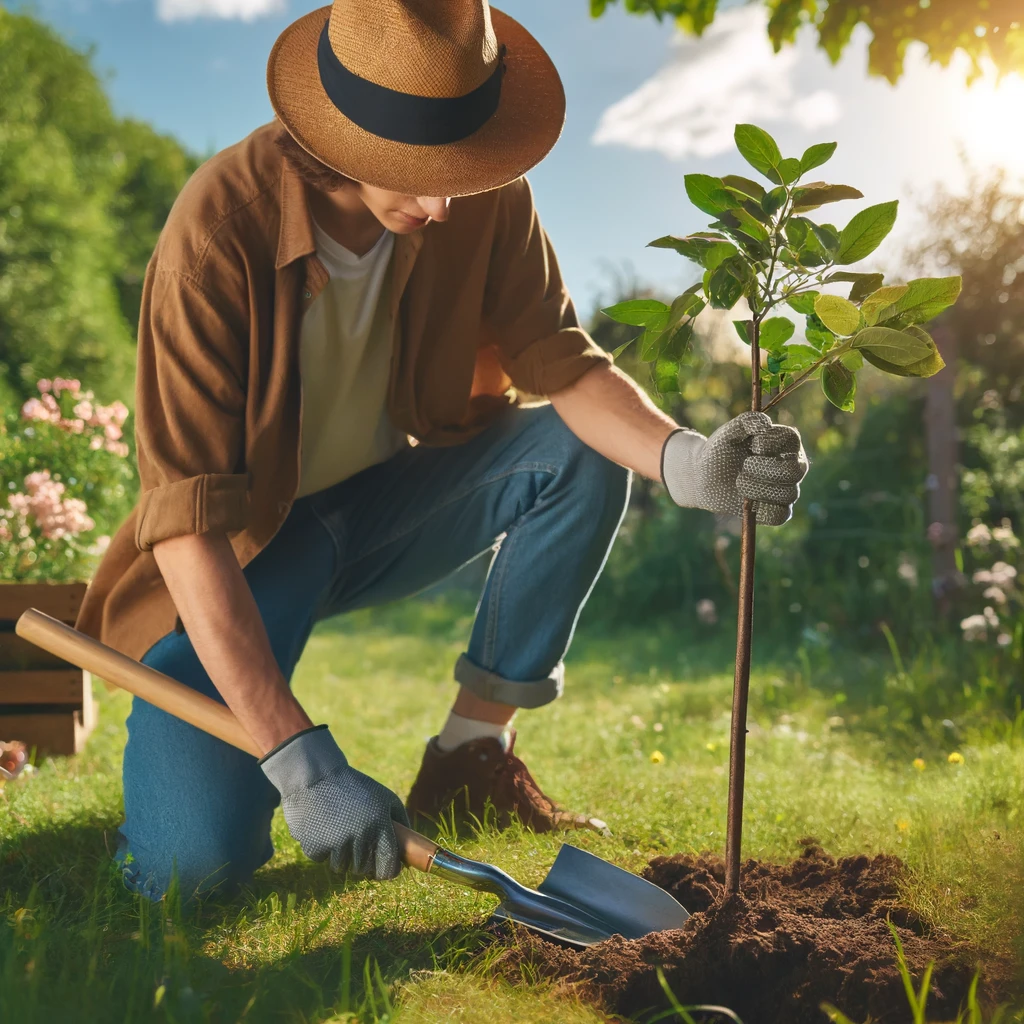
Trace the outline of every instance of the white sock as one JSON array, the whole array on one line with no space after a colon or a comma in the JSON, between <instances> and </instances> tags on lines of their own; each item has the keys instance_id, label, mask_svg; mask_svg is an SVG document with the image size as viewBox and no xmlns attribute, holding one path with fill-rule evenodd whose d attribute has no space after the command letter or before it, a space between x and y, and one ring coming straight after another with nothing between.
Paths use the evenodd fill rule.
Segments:
<instances>
[{"instance_id":1,"label":"white sock","mask_svg":"<svg viewBox=\"0 0 1024 1024\"><path fill-rule=\"evenodd\" d=\"M511 723L497 724L469 718L450 712L447 720L437 739L438 745L442 751L448 752L472 740L488 737L492 737L500 741L506 750L509 744Z\"/></svg>"}]
</instances>

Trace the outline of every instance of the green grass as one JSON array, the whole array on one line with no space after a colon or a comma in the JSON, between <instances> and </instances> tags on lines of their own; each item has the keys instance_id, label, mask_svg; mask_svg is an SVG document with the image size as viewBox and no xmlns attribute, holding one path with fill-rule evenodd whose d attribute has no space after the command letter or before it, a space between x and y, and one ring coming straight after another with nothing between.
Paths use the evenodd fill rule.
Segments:
<instances>
[{"instance_id":1,"label":"green grass","mask_svg":"<svg viewBox=\"0 0 1024 1024\"><path fill-rule=\"evenodd\" d=\"M34 774L0 790L0 1020L7 1021L453 1021L596 1022L605 1018L557 990L526 978L515 986L488 976L486 948L479 931L492 900L408 871L394 883L341 885L324 867L306 862L277 815L274 837L278 852L242 899L181 914L172 902L152 907L123 890L105 851L120 820L120 759L129 697L100 690L101 720L83 756L45 761ZM938 926L994 955L1012 956L1021 928L1024 869L1024 747L1020 727L988 732L957 748L965 762L950 765L948 744L921 748L889 743L875 713L869 729L847 703L839 708L809 684L806 664L755 668L749 748L744 853L758 858L791 859L801 838L814 835L832 854L895 852L912 868L904 899ZM578 636L568 663L566 696L550 708L520 714L518 750L545 789L567 806L607 819L615 835L575 834L571 841L634 871L654 855L723 848L730 679L724 647L687 649L668 627L661 630ZM450 672L470 626L469 610L449 601L412 602L327 623L313 635L296 675L295 688L315 721L328 721L353 764L405 794L414 777L426 738L438 729L454 691ZM559 840L515 830L457 840L459 852L497 863L524 883L537 885L554 859Z\"/></svg>"}]
</instances>

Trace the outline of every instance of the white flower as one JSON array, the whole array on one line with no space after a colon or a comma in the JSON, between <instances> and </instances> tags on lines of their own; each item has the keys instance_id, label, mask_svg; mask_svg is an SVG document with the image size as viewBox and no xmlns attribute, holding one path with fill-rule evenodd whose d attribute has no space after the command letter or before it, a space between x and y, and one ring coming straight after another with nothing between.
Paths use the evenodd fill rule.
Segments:
<instances>
[{"instance_id":1,"label":"white flower","mask_svg":"<svg viewBox=\"0 0 1024 1024\"><path fill-rule=\"evenodd\" d=\"M969 530L966 536L966 543L970 546L987 546L993 538L988 526L982 523L978 523Z\"/></svg>"},{"instance_id":2,"label":"white flower","mask_svg":"<svg viewBox=\"0 0 1024 1024\"><path fill-rule=\"evenodd\" d=\"M699 623L706 625L714 625L717 621L717 610L714 601L707 598L699 600L696 604L696 613Z\"/></svg>"},{"instance_id":3,"label":"white flower","mask_svg":"<svg viewBox=\"0 0 1024 1024\"><path fill-rule=\"evenodd\" d=\"M990 606L986 606L983 613L986 623L990 626L994 628L999 625L999 619L993 608Z\"/></svg>"},{"instance_id":4,"label":"white flower","mask_svg":"<svg viewBox=\"0 0 1024 1024\"><path fill-rule=\"evenodd\" d=\"M966 618L961 621L960 626L963 633L963 639L968 642L979 640L983 640L987 638L987 628L988 624L985 615L976 614Z\"/></svg>"},{"instance_id":5,"label":"white flower","mask_svg":"<svg viewBox=\"0 0 1024 1024\"><path fill-rule=\"evenodd\" d=\"M991 582L999 586L1005 586L1017 577L1017 570L1013 565L1000 561L994 564L991 568Z\"/></svg>"},{"instance_id":6,"label":"white flower","mask_svg":"<svg viewBox=\"0 0 1024 1024\"><path fill-rule=\"evenodd\" d=\"M912 586L916 586L918 582L918 572L915 564L905 553L901 558L897 571L899 577Z\"/></svg>"},{"instance_id":7,"label":"white flower","mask_svg":"<svg viewBox=\"0 0 1024 1024\"><path fill-rule=\"evenodd\" d=\"M1003 520L1004 526L992 528L992 538L1005 548L1010 549L1020 547L1020 540L1014 533L1009 520Z\"/></svg>"},{"instance_id":8,"label":"white flower","mask_svg":"<svg viewBox=\"0 0 1024 1024\"><path fill-rule=\"evenodd\" d=\"M1012 637L1007 632L1002 632L997 636L996 641L999 646L1007 646L1012 642Z\"/></svg>"},{"instance_id":9,"label":"white flower","mask_svg":"<svg viewBox=\"0 0 1024 1024\"><path fill-rule=\"evenodd\" d=\"M997 604L1006 604L1006 593L1000 588L994 585L987 588L983 593L983 597Z\"/></svg>"}]
</instances>

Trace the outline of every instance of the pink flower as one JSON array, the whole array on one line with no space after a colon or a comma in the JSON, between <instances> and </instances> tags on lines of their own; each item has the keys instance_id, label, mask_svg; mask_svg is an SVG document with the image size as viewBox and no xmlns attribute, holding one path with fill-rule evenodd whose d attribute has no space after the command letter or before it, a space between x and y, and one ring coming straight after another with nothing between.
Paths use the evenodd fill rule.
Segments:
<instances>
[{"instance_id":1,"label":"pink flower","mask_svg":"<svg viewBox=\"0 0 1024 1024\"><path fill-rule=\"evenodd\" d=\"M113 403L110 407L113 413L114 419L119 426L124 424L129 414L129 409L119 400Z\"/></svg>"},{"instance_id":2,"label":"pink flower","mask_svg":"<svg viewBox=\"0 0 1024 1024\"><path fill-rule=\"evenodd\" d=\"M46 408L40 400L36 398L30 398L23 405L21 412L23 418L30 421L39 420L49 420L49 413Z\"/></svg>"},{"instance_id":3,"label":"pink flower","mask_svg":"<svg viewBox=\"0 0 1024 1024\"><path fill-rule=\"evenodd\" d=\"M37 388L40 393L47 393L51 390L52 384L51 380L44 378L37 381Z\"/></svg>"},{"instance_id":4,"label":"pink flower","mask_svg":"<svg viewBox=\"0 0 1024 1024\"><path fill-rule=\"evenodd\" d=\"M91 401L84 400L77 403L74 407L73 412L75 416L83 420L90 420L93 414L93 407Z\"/></svg>"},{"instance_id":5,"label":"pink flower","mask_svg":"<svg viewBox=\"0 0 1024 1024\"><path fill-rule=\"evenodd\" d=\"M120 439L122 435L121 429L117 426L113 424L107 424L104 429L105 436L109 440L115 441Z\"/></svg>"},{"instance_id":6,"label":"pink flower","mask_svg":"<svg viewBox=\"0 0 1024 1024\"><path fill-rule=\"evenodd\" d=\"M127 457L129 450L127 443L112 440L108 440L103 445L106 450L121 457Z\"/></svg>"},{"instance_id":7,"label":"pink flower","mask_svg":"<svg viewBox=\"0 0 1024 1024\"><path fill-rule=\"evenodd\" d=\"M99 435L95 435L90 439L89 446L90 450L97 450L104 446L103 438Z\"/></svg>"},{"instance_id":8,"label":"pink flower","mask_svg":"<svg viewBox=\"0 0 1024 1024\"><path fill-rule=\"evenodd\" d=\"M12 538L12 536L5 519L0 518L0 541L9 542Z\"/></svg>"}]
</instances>

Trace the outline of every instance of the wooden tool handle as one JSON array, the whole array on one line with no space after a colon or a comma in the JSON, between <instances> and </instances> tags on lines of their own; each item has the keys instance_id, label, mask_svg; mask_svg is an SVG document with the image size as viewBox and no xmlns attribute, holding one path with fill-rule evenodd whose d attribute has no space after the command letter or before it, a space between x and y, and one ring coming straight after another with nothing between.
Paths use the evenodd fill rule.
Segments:
<instances>
[{"instance_id":1,"label":"wooden tool handle","mask_svg":"<svg viewBox=\"0 0 1024 1024\"><path fill-rule=\"evenodd\" d=\"M17 621L14 629L18 635L39 647L133 694L205 732L255 757L264 754L227 707L156 670L146 666L36 609L27 609ZM427 872L439 846L420 834L397 823L394 827L401 848L403 862L409 866Z\"/></svg>"}]
</instances>

